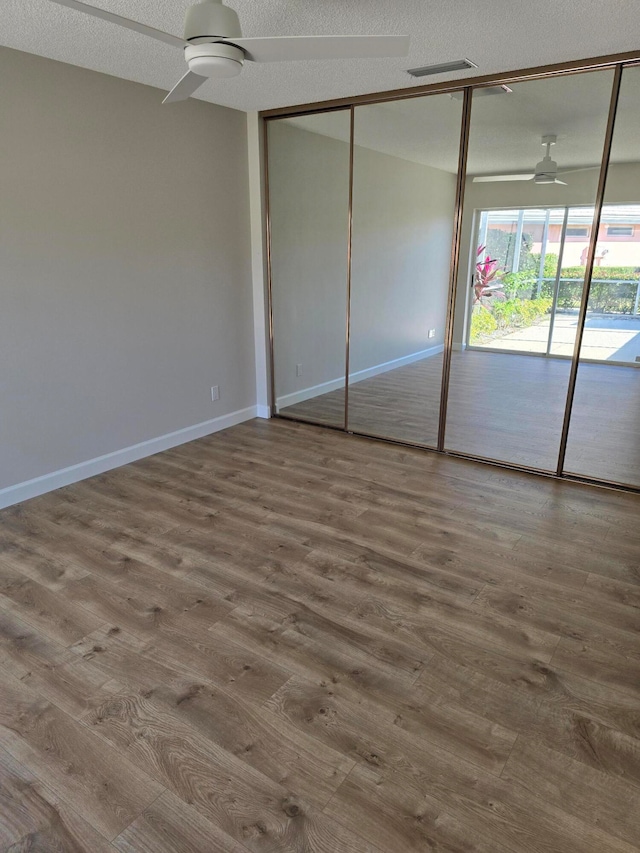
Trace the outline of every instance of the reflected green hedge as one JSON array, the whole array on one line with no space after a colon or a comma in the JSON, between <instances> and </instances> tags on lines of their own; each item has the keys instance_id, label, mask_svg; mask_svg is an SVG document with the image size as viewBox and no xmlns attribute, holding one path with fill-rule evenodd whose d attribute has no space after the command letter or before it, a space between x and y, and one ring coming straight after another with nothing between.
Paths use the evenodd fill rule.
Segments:
<instances>
[{"instance_id":1,"label":"reflected green hedge","mask_svg":"<svg viewBox=\"0 0 640 853\"><path fill-rule=\"evenodd\" d=\"M529 326L535 323L551 310L552 299L548 297L540 297L532 300L510 299L500 302L495 302L492 306L492 312L500 330L504 330Z\"/></svg>"},{"instance_id":2,"label":"reflected green hedge","mask_svg":"<svg viewBox=\"0 0 640 853\"><path fill-rule=\"evenodd\" d=\"M589 310L598 313L633 314L637 290L640 274L634 268L624 267L612 267L595 269L590 289ZM567 310L578 310L581 302L585 273L585 267L563 268L558 297L558 307ZM626 280L616 282L617 278ZM568 281L564 279L575 279L575 281Z\"/></svg>"},{"instance_id":3,"label":"reflected green hedge","mask_svg":"<svg viewBox=\"0 0 640 853\"><path fill-rule=\"evenodd\" d=\"M476 306L473 311L470 328L470 343L473 344L481 342L490 338L498 329L498 325L491 312L483 306Z\"/></svg>"},{"instance_id":4,"label":"reflected green hedge","mask_svg":"<svg viewBox=\"0 0 640 853\"><path fill-rule=\"evenodd\" d=\"M609 313L632 314L634 310L638 283L640 279L640 269L636 267L599 267L594 270L594 279L591 286L589 309L596 313ZM579 310L582 295L585 272L585 266L563 268L558 297L558 308L566 310ZM519 299L536 299L538 287L537 276L531 271L507 274L502 278L503 289L508 300ZM550 278L554 276L558 257L554 255L549 262L545 258L545 277ZM553 294L554 281L543 281L540 290L540 296L551 298Z\"/></svg>"},{"instance_id":5,"label":"reflected green hedge","mask_svg":"<svg viewBox=\"0 0 640 853\"><path fill-rule=\"evenodd\" d=\"M481 305L475 307L471 318L470 339L471 344L480 343L494 337L496 332L506 334L519 328L531 326L552 310L552 299L548 297L541 297L532 300L512 299L500 301L495 299L489 308Z\"/></svg>"}]
</instances>

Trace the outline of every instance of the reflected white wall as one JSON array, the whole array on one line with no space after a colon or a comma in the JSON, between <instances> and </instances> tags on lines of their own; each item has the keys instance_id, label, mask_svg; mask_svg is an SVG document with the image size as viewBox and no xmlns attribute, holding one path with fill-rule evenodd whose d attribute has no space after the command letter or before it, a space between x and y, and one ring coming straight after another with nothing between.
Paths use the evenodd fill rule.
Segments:
<instances>
[{"instance_id":1,"label":"reflected white wall","mask_svg":"<svg viewBox=\"0 0 640 853\"><path fill-rule=\"evenodd\" d=\"M358 372L434 348L443 347L453 228L456 176L451 173L372 151L357 145L354 156L354 186L352 264L351 371ZM429 329L435 329L435 338L428 339Z\"/></svg>"},{"instance_id":2,"label":"reflected white wall","mask_svg":"<svg viewBox=\"0 0 640 853\"><path fill-rule=\"evenodd\" d=\"M353 246L350 373L358 373L443 344L456 181L453 174L356 145L354 156ZM317 393L325 393L344 379L347 260L348 143L279 121L269 123L269 149L276 390L279 399L322 386ZM428 329L436 328L436 338L428 339ZM296 376L297 364L302 364L302 376Z\"/></svg>"}]
</instances>

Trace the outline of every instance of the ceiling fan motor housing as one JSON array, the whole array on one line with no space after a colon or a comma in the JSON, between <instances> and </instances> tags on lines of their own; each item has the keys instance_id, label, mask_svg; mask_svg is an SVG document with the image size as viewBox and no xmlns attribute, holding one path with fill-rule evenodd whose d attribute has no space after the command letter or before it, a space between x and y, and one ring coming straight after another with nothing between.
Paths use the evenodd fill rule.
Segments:
<instances>
[{"instance_id":1,"label":"ceiling fan motor housing","mask_svg":"<svg viewBox=\"0 0 640 853\"><path fill-rule=\"evenodd\" d=\"M534 178L534 182L539 184L554 183L556 179L558 168L558 163L547 156L536 165Z\"/></svg>"},{"instance_id":2,"label":"ceiling fan motor housing","mask_svg":"<svg viewBox=\"0 0 640 853\"><path fill-rule=\"evenodd\" d=\"M185 57L190 71L204 77L222 78L237 76L242 69L245 56L240 48L216 40L231 39L242 35L238 16L235 11L225 6L218 0L205 0L187 9L185 20L185 39L191 43L185 49Z\"/></svg>"},{"instance_id":3,"label":"ceiling fan motor housing","mask_svg":"<svg viewBox=\"0 0 640 853\"><path fill-rule=\"evenodd\" d=\"M536 165L534 179L534 183L543 184L553 184L556 180L558 168L557 162L551 159L550 153L551 147L557 143L557 134L547 134L542 136L541 144L547 149L545 155L541 161Z\"/></svg>"},{"instance_id":4,"label":"ceiling fan motor housing","mask_svg":"<svg viewBox=\"0 0 640 853\"><path fill-rule=\"evenodd\" d=\"M194 42L201 39L208 40L219 38L228 39L238 38L242 35L238 14L232 9L223 5L219 0L205 0L192 6L187 10L185 18L184 37L187 41Z\"/></svg>"}]
</instances>

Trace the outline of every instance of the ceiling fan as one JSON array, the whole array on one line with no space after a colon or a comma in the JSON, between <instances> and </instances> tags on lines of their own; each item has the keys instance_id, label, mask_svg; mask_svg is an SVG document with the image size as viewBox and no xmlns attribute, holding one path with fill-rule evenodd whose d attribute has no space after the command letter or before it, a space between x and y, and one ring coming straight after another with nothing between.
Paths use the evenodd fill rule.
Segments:
<instances>
[{"instance_id":1,"label":"ceiling fan","mask_svg":"<svg viewBox=\"0 0 640 853\"><path fill-rule=\"evenodd\" d=\"M189 7L186 12L184 39L76 0L51 0L56 3L88 14L184 49L188 70L162 102L165 103L187 99L209 78L233 77L239 74L245 61L266 62L359 58L374 58L407 56L410 36L394 35L354 36L320 36L243 38L237 13L219 0L205 0Z\"/></svg>"},{"instance_id":2,"label":"ceiling fan","mask_svg":"<svg viewBox=\"0 0 640 853\"><path fill-rule=\"evenodd\" d=\"M554 184L567 185L566 182L558 179L558 165L556 161L551 158L550 153L551 147L557 143L557 136L552 134L542 136L542 145L546 147L546 152L542 160L536 165L534 173L525 173L484 176L478 176L473 178L473 182L523 181L532 181L537 184Z\"/></svg>"}]
</instances>

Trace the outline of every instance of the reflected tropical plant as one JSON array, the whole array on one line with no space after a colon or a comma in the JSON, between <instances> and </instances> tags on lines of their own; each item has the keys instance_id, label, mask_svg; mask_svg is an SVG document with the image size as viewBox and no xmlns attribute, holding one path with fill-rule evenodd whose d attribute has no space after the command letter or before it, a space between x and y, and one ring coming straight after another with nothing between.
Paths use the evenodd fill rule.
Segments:
<instances>
[{"instance_id":1,"label":"reflected tropical plant","mask_svg":"<svg viewBox=\"0 0 640 853\"><path fill-rule=\"evenodd\" d=\"M486 245L481 245L477 251L477 257L476 268L473 282L474 298L474 304L483 304L483 300L490 298L496 298L504 300L506 298L503 290L502 279L506 271L499 267L499 263L496 259L492 259L489 254L486 254Z\"/></svg>"}]
</instances>

